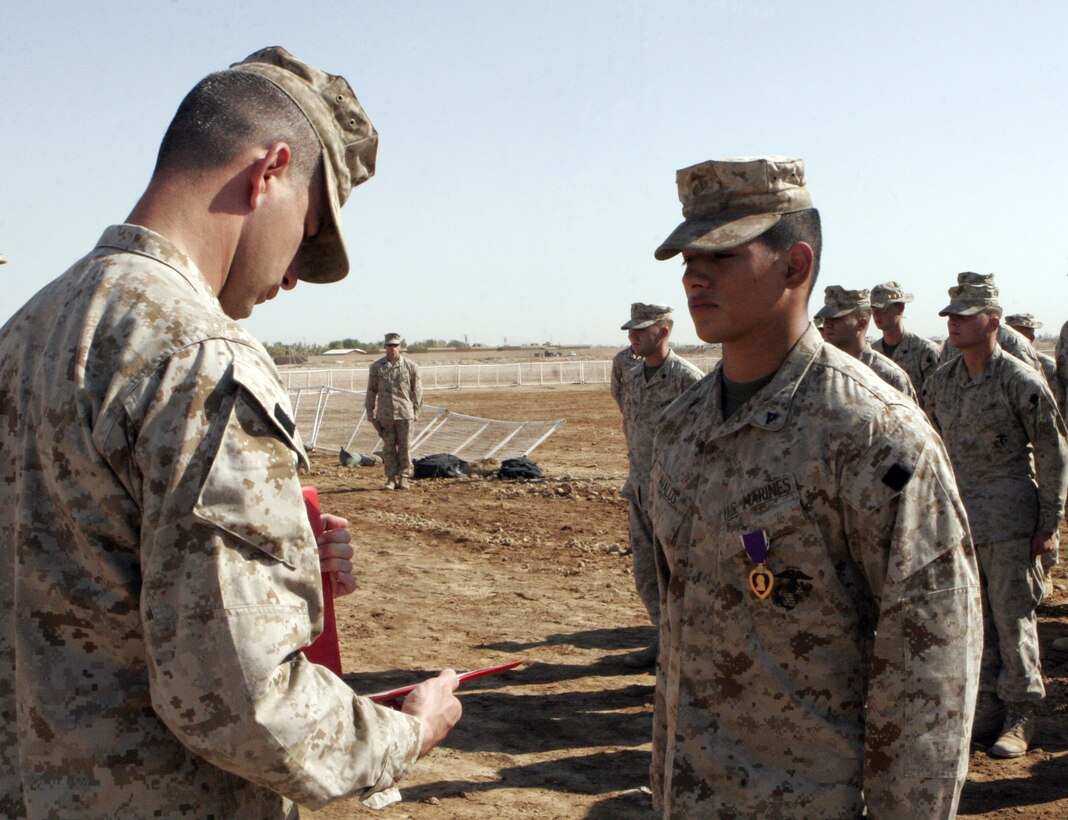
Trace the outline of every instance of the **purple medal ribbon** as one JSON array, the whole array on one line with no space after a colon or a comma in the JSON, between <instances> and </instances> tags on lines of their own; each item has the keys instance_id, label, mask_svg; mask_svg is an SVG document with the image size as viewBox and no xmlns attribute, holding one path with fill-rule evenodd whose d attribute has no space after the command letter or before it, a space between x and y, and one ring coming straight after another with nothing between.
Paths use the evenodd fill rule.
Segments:
<instances>
[{"instance_id":1,"label":"purple medal ribbon","mask_svg":"<svg viewBox=\"0 0 1068 820\"><path fill-rule=\"evenodd\" d=\"M745 551L752 561L757 564L763 564L767 555L769 548L769 541L766 531L762 530L745 533L741 536Z\"/></svg>"}]
</instances>

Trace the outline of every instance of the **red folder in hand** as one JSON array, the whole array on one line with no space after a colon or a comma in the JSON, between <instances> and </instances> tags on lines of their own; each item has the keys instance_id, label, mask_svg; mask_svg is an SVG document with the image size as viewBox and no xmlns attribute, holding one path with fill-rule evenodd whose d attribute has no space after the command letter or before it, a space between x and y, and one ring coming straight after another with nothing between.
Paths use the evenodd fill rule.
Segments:
<instances>
[{"instance_id":1,"label":"red folder in hand","mask_svg":"<svg viewBox=\"0 0 1068 820\"><path fill-rule=\"evenodd\" d=\"M325 666L340 677L342 672L339 642L336 625L332 578L328 573L322 573L322 582L324 605L324 625L322 633L312 644L302 651L310 662ZM316 486L302 487L305 504L313 531L316 536L320 535L323 531L319 501Z\"/></svg>"},{"instance_id":2,"label":"red folder in hand","mask_svg":"<svg viewBox=\"0 0 1068 820\"><path fill-rule=\"evenodd\" d=\"M484 668L459 674L459 679L461 683L482 677L495 674L515 668L526 661L518 660L503 664ZM395 689L366 695L370 699L378 703L387 704L401 700L415 688L416 683Z\"/></svg>"}]
</instances>

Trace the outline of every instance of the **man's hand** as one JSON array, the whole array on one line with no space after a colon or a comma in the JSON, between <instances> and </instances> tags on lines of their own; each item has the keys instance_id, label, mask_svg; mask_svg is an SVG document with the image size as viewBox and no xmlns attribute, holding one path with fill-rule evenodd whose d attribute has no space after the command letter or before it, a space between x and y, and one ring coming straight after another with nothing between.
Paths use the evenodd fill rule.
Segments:
<instances>
[{"instance_id":1,"label":"man's hand","mask_svg":"<svg viewBox=\"0 0 1068 820\"><path fill-rule=\"evenodd\" d=\"M351 560L354 554L351 544L351 534L347 529L348 521L341 517L329 514L322 514L321 519L324 532L317 537L321 572L328 573L333 580L332 587L334 599L350 594L355 591L356 583Z\"/></svg>"},{"instance_id":2,"label":"man's hand","mask_svg":"<svg viewBox=\"0 0 1068 820\"><path fill-rule=\"evenodd\" d=\"M460 719L463 707L453 693L460 684L459 676L453 669L446 669L436 677L427 680L415 687L404 699L401 711L417 717L423 725L423 740L420 756L427 754L433 747L443 740Z\"/></svg>"},{"instance_id":3,"label":"man's hand","mask_svg":"<svg viewBox=\"0 0 1068 820\"><path fill-rule=\"evenodd\" d=\"M1057 537L1055 533L1048 531L1040 530L1036 530L1031 541L1031 557L1035 558L1053 551L1057 543Z\"/></svg>"}]
</instances>

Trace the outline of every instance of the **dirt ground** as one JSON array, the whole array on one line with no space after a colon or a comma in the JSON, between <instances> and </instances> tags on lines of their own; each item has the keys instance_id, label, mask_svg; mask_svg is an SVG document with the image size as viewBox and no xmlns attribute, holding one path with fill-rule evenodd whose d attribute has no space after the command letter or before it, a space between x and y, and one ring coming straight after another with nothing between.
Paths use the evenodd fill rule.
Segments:
<instances>
[{"instance_id":1,"label":"dirt ground","mask_svg":"<svg viewBox=\"0 0 1068 820\"><path fill-rule=\"evenodd\" d=\"M401 786L402 800L375 813L352 799L303 816L322 820L375 815L385 818L602 818L609 820L653 817L645 787L650 753L653 675L633 673L620 663L621 656L648 644L654 635L633 588L627 544L626 507L618 492L627 470L619 413L604 386L439 391L434 400L456 412L508 420L568 419L566 424L533 454L547 478L530 483L451 479L416 482L409 492L386 492L379 468L341 468L331 454L315 454L309 482L319 486L323 510L347 516L359 544L360 589L337 603L345 679L361 694L415 682L447 665L461 671L523 658L525 665L501 675L470 682L460 690L465 717L443 744L421 761ZM1058 572L1055 596L1040 611L1043 660L1048 690L1044 718L1032 752L1016 761L997 761L975 748L960 811L961 816L1063 818L1068 815L1068 653L1051 649L1052 639L1068 634L1068 580Z\"/></svg>"}]
</instances>

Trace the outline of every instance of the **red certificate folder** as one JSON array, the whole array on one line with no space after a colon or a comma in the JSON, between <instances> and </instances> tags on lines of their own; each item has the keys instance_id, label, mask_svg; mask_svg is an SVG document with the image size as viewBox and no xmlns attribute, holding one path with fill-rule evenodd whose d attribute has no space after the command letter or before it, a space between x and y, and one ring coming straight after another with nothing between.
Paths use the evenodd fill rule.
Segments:
<instances>
[{"instance_id":1,"label":"red certificate folder","mask_svg":"<svg viewBox=\"0 0 1068 820\"><path fill-rule=\"evenodd\" d=\"M309 661L326 667L340 677L342 673L340 652L333 595L332 579L328 573L322 573L322 582L324 605L324 628L319 637L303 651ZM313 531L316 536L320 535L323 531L317 488L313 486L302 487L306 508Z\"/></svg>"}]
</instances>

